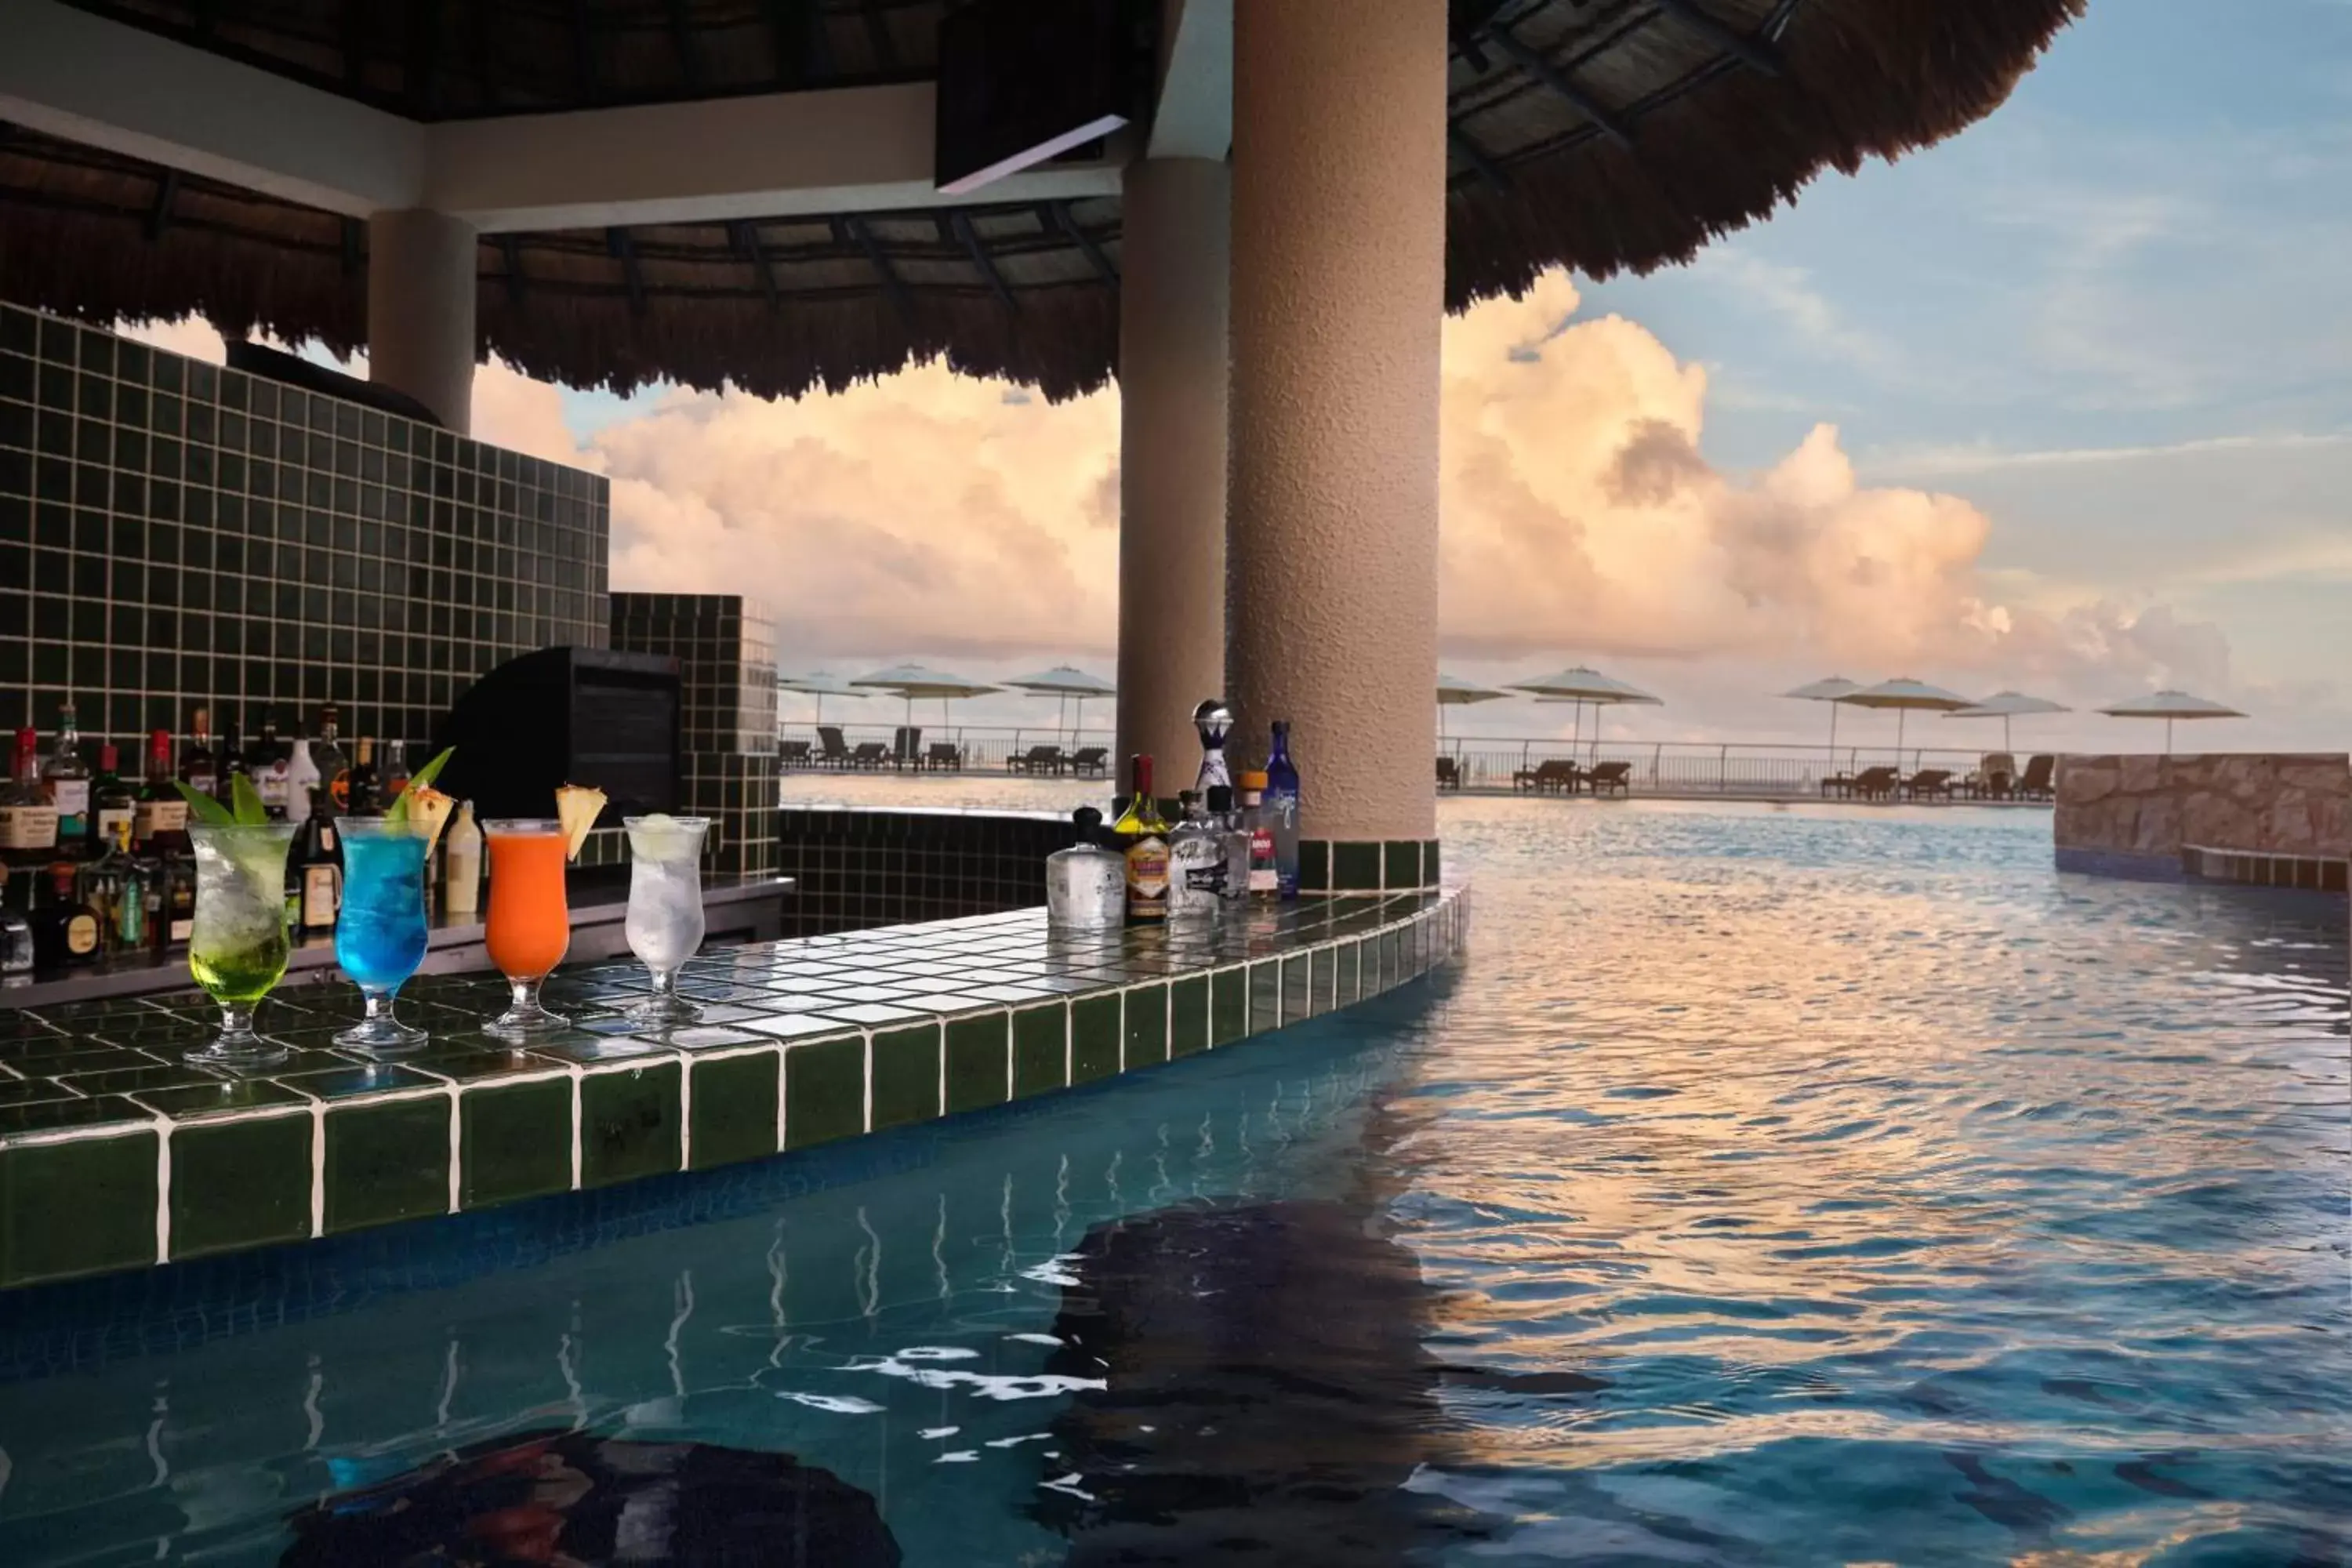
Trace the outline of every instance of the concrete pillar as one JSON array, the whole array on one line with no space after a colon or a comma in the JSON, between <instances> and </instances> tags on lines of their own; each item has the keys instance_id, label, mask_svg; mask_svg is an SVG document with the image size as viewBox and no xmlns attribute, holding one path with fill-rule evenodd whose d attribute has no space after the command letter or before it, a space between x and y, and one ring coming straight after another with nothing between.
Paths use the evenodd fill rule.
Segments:
<instances>
[{"instance_id":1,"label":"concrete pillar","mask_svg":"<svg viewBox=\"0 0 2352 1568\"><path fill-rule=\"evenodd\" d=\"M471 225L425 208L379 213L369 218L368 285L368 338L370 379L417 399L451 430L462 435L470 431L470 399L477 349L478 237Z\"/></svg>"},{"instance_id":2,"label":"concrete pillar","mask_svg":"<svg viewBox=\"0 0 2352 1568\"><path fill-rule=\"evenodd\" d=\"M1129 166L1123 183L1119 385L1121 403L1119 623L1117 711L1118 759L1140 751L1159 760L1158 788L1166 796L1190 786L1199 756L1190 715L1201 699L1222 694L1224 662L1224 615L1229 170L1220 160L1148 159Z\"/></svg>"},{"instance_id":3,"label":"concrete pillar","mask_svg":"<svg viewBox=\"0 0 2352 1568\"><path fill-rule=\"evenodd\" d=\"M1271 720L1287 717L1304 786L1303 835L1330 840L1430 838L1435 830L1432 736L1436 663L1439 395L1444 274L1447 8L1430 0L1236 0L1234 15L1230 446L1226 689L1239 724L1237 754L1262 756Z\"/></svg>"}]
</instances>

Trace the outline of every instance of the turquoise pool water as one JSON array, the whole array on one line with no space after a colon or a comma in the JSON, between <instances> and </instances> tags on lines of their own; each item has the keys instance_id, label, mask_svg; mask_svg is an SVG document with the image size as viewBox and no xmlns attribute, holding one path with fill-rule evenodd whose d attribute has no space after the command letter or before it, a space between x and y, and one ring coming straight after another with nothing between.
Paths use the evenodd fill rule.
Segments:
<instances>
[{"instance_id":1,"label":"turquoise pool water","mask_svg":"<svg viewBox=\"0 0 2352 1568\"><path fill-rule=\"evenodd\" d=\"M170 1290L78 1287L0 1300L0 1564L397 1561L355 1554L446 1501L449 1453L569 1431L560 1496L640 1484L595 1561L889 1562L862 1523L820 1550L780 1525L759 1557L687 1556L665 1493L755 1497L734 1455L792 1455L798 1497L854 1498L909 1564L1145 1563L2333 1564L2352 1552L2352 1349L2346 924L2343 901L2057 877L2040 815L1461 800L1444 807L1448 856L1477 886L1472 956L1454 973L1347 1015L1099 1089L727 1173L182 1271ZM408 1561L545 1562L544 1537L502 1515L502 1552Z\"/></svg>"}]
</instances>

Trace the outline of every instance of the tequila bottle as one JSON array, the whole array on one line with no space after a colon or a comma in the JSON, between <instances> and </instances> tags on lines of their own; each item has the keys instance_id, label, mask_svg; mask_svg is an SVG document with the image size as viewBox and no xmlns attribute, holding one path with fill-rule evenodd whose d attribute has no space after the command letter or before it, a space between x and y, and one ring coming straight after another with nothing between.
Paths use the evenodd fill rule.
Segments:
<instances>
[{"instance_id":1,"label":"tequila bottle","mask_svg":"<svg viewBox=\"0 0 2352 1568\"><path fill-rule=\"evenodd\" d=\"M1193 720L1202 748L1202 757L1193 787L1204 799L1210 790L1220 785L1230 787L1234 781L1228 766L1225 750L1233 721L1231 713L1220 697L1203 700L1195 709Z\"/></svg>"},{"instance_id":2,"label":"tequila bottle","mask_svg":"<svg viewBox=\"0 0 2352 1568\"><path fill-rule=\"evenodd\" d=\"M1057 929L1087 931L1116 929L1124 921L1126 894L1126 865L1122 857L1104 847L1099 840L1101 814L1090 806L1074 812L1075 843L1046 857L1048 924Z\"/></svg>"},{"instance_id":3,"label":"tequila bottle","mask_svg":"<svg viewBox=\"0 0 2352 1568\"><path fill-rule=\"evenodd\" d=\"M1131 788L1125 806L1112 832L1125 862L1126 919L1129 925L1157 925L1164 923L1168 910L1169 876L1168 827L1160 816L1153 791L1153 763L1150 756L1138 753L1131 761Z\"/></svg>"},{"instance_id":4,"label":"tequila bottle","mask_svg":"<svg viewBox=\"0 0 2352 1568\"><path fill-rule=\"evenodd\" d=\"M1275 721L1272 726L1272 745L1265 772L1264 807L1273 836L1276 877L1279 898L1287 900L1298 897L1301 791L1299 774L1288 751L1289 721Z\"/></svg>"},{"instance_id":5,"label":"tequila bottle","mask_svg":"<svg viewBox=\"0 0 2352 1568\"><path fill-rule=\"evenodd\" d=\"M1189 923L1213 919L1217 911L1226 872L1225 847L1221 831L1202 814L1199 795L1190 791L1181 794L1182 819L1170 835L1168 847L1169 867L1168 919Z\"/></svg>"}]
</instances>

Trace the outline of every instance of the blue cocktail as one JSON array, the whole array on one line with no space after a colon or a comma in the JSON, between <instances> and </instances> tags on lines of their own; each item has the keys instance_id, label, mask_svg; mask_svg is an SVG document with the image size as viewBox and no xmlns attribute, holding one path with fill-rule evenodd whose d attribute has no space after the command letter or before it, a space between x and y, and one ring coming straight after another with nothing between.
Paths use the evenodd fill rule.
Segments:
<instances>
[{"instance_id":1,"label":"blue cocktail","mask_svg":"<svg viewBox=\"0 0 2352 1568\"><path fill-rule=\"evenodd\" d=\"M336 957L346 974L361 988L366 1004L362 1021L334 1037L338 1043L380 1053L415 1048L426 1039L426 1031L399 1023L394 1016L394 993L420 966L427 948L423 869L432 839L404 820L354 818L342 821L344 868L343 899L336 927Z\"/></svg>"}]
</instances>

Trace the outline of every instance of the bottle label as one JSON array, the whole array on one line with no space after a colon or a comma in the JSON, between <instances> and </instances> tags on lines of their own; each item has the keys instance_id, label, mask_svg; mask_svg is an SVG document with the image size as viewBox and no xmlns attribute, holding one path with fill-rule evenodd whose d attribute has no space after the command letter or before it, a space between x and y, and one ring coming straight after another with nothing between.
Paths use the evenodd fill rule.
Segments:
<instances>
[{"instance_id":1,"label":"bottle label","mask_svg":"<svg viewBox=\"0 0 2352 1568\"><path fill-rule=\"evenodd\" d=\"M65 927L65 946L68 954L79 957L94 953L99 943L99 927L96 919L86 911L71 915Z\"/></svg>"},{"instance_id":2,"label":"bottle label","mask_svg":"<svg viewBox=\"0 0 2352 1568\"><path fill-rule=\"evenodd\" d=\"M1273 894L1278 888L1274 833L1270 828L1262 826L1252 829L1248 889L1253 893Z\"/></svg>"},{"instance_id":3,"label":"bottle label","mask_svg":"<svg viewBox=\"0 0 2352 1568\"><path fill-rule=\"evenodd\" d=\"M338 813L347 813L350 797L350 771L346 769L338 771L328 784L327 788Z\"/></svg>"},{"instance_id":4,"label":"bottle label","mask_svg":"<svg viewBox=\"0 0 2352 1568\"><path fill-rule=\"evenodd\" d=\"M177 833L185 831L188 807L184 800L176 799L168 801L159 799L137 803L133 814L133 838L143 844L159 833Z\"/></svg>"},{"instance_id":5,"label":"bottle label","mask_svg":"<svg viewBox=\"0 0 2352 1568\"><path fill-rule=\"evenodd\" d=\"M40 850L54 849L58 841L58 814L52 805L23 805L0 806L0 849Z\"/></svg>"},{"instance_id":6,"label":"bottle label","mask_svg":"<svg viewBox=\"0 0 2352 1568\"><path fill-rule=\"evenodd\" d=\"M288 764L281 761L269 763L253 775L257 792L265 807L281 809L287 805L289 793L289 777Z\"/></svg>"},{"instance_id":7,"label":"bottle label","mask_svg":"<svg viewBox=\"0 0 2352 1568\"><path fill-rule=\"evenodd\" d=\"M1179 840L1171 847L1168 904L1171 914L1197 914L1212 911L1223 891L1227 869L1221 849L1213 838L1204 836Z\"/></svg>"},{"instance_id":8,"label":"bottle label","mask_svg":"<svg viewBox=\"0 0 2352 1568\"><path fill-rule=\"evenodd\" d=\"M99 809L95 814L96 825L96 837L100 842L110 845L115 844L120 830L129 828L135 832L133 807L110 806Z\"/></svg>"},{"instance_id":9,"label":"bottle label","mask_svg":"<svg viewBox=\"0 0 2352 1568\"><path fill-rule=\"evenodd\" d=\"M339 907L340 879L337 868L329 863L304 868L302 889L302 924L307 927L324 929L335 925Z\"/></svg>"},{"instance_id":10,"label":"bottle label","mask_svg":"<svg viewBox=\"0 0 2352 1568\"><path fill-rule=\"evenodd\" d=\"M1169 890L1169 860L1166 842L1158 837L1147 836L1132 843L1125 851L1127 910L1129 920L1156 921L1165 918Z\"/></svg>"},{"instance_id":11,"label":"bottle label","mask_svg":"<svg viewBox=\"0 0 2352 1568\"><path fill-rule=\"evenodd\" d=\"M60 832L71 838L86 832L90 796L90 782L86 779L53 779L47 784L50 802L58 815Z\"/></svg>"}]
</instances>

